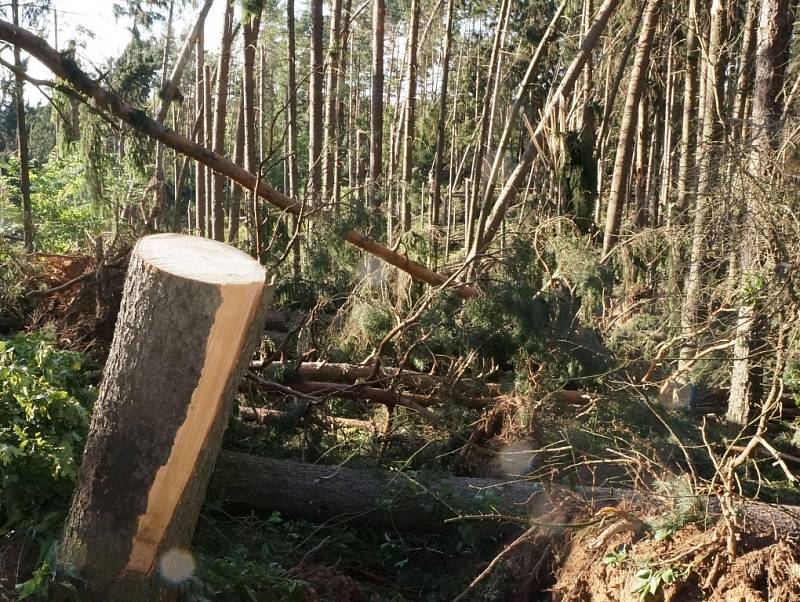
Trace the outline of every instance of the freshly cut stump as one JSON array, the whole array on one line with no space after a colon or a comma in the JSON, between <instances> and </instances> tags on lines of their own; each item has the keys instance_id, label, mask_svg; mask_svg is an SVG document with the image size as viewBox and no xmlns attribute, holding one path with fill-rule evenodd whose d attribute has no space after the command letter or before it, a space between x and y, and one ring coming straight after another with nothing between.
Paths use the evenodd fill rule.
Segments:
<instances>
[{"instance_id":1,"label":"freshly cut stump","mask_svg":"<svg viewBox=\"0 0 800 602\"><path fill-rule=\"evenodd\" d=\"M222 243L184 235L162 234L142 238L132 251L119 317L83 457L81 472L59 553L57 588L62 599L147 601L175 599L177 584L192 574L193 560L188 550L238 385L259 338L271 292L263 267L245 253Z\"/></svg>"}]
</instances>

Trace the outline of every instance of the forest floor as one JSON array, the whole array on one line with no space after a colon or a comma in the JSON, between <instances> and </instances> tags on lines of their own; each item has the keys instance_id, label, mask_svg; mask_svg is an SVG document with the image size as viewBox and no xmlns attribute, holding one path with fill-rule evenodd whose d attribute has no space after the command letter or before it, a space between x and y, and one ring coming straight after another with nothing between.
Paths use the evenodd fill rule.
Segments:
<instances>
[{"instance_id":1,"label":"forest floor","mask_svg":"<svg viewBox=\"0 0 800 602\"><path fill-rule=\"evenodd\" d=\"M647 497L601 506L566 501L523 525L499 526L496 521L458 522L444 532L428 534L361 528L356 521L337 520L315 523L272 512L242 512L228 508L212 496L206 502L193 546L198 570L185 586L189 600L502 600L792 600L800 598L800 546L786 532L755 527L708 512L704 499L688 480L686 460L701 474L713 473L712 447L702 439L724 440L724 427L707 414L702 435L697 427L701 414L658 412L637 396L598 396L581 407L511 395L488 411L467 410L460 415L460 432L427 424L411 413L398 412L392 433L360 428L333 428L322 419L265 426L233 419L224 443L229 449L268 456L407 471L431 468L464 476L508 478L509 469L496 459L506 452L521 449L544 449L535 470L542 482L564 486L616 485L663 495L657 504ZM101 367L110 343L124 275L124 265L93 273L91 258L48 255L39 259L47 293L38 295L24 327L54 330L60 345L90 354ZM15 586L29 580L43 554L19 534L0 541L0 600L16 599ZM744 492L772 502L798 503L797 490L769 477L771 458L754 461L739 479ZM383 409L334 401L325 412L381 423L385 418ZM793 425L784 422L772 430L787 454L792 452Z\"/></svg>"}]
</instances>

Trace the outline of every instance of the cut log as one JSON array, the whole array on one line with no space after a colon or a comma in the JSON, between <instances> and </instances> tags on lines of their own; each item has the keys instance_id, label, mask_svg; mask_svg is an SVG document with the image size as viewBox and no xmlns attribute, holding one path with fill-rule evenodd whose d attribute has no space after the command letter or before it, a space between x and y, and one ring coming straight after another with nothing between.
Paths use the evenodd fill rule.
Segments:
<instances>
[{"instance_id":1,"label":"cut log","mask_svg":"<svg viewBox=\"0 0 800 602\"><path fill-rule=\"evenodd\" d=\"M407 476L395 472L314 465L282 460L276 460L232 452L221 452L210 487L210 496L233 508L270 512L276 511L286 516L318 522L351 522L360 527L417 532L442 532L450 523L444 521L461 516L488 514L534 520L568 500L574 500L573 509L597 510L625 500L629 503L646 502L648 506L669 506L672 500L655 494L605 487L578 487L574 491L558 485L548 489L531 480L468 478L416 471ZM739 504L743 526L749 531L786 537L800 535L800 507L771 504L742 500ZM719 505L715 498L710 498L707 503L709 518L717 517ZM565 513L564 522L569 523L570 516Z\"/></svg>"},{"instance_id":2,"label":"cut log","mask_svg":"<svg viewBox=\"0 0 800 602\"><path fill-rule=\"evenodd\" d=\"M177 594L168 581L188 577L190 573L175 575L164 569L172 556L189 546L230 411L233 397L260 335L271 288L266 284L264 268L246 254L222 243L189 236L162 234L142 238L132 251L119 317L83 457L81 473L61 545L57 571L63 597L77 589L80 600L170 600Z\"/></svg>"}]
</instances>

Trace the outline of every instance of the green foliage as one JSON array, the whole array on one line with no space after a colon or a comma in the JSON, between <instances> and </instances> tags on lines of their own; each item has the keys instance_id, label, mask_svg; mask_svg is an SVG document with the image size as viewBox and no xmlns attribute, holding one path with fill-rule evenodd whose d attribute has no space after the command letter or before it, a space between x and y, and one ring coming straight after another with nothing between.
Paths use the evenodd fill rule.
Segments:
<instances>
[{"instance_id":1,"label":"green foliage","mask_svg":"<svg viewBox=\"0 0 800 602\"><path fill-rule=\"evenodd\" d=\"M245 546L238 546L228 555L218 558L205 555L200 557L199 575L190 581L188 599L192 602L223 601L238 602L244 600L255 602L306 600L304 593L306 582L291 578L283 567L270 556L268 548L262 550L259 558L252 558ZM282 520L276 515L277 520Z\"/></svg>"},{"instance_id":2,"label":"green foliage","mask_svg":"<svg viewBox=\"0 0 800 602\"><path fill-rule=\"evenodd\" d=\"M658 490L675 501L675 508L659 517L650 525L654 533L654 539L658 541L670 537L689 524L703 521L707 517L702 499L693 492L689 479L685 476L662 481L656 483Z\"/></svg>"},{"instance_id":3,"label":"green foliage","mask_svg":"<svg viewBox=\"0 0 800 602\"><path fill-rule=\"evenodd\" d=\"M640 600L645 600L650 596L656 596L664 586L674 583L681 578L682 573L679 567L670 566L659 568L654 568L648 563L635 573L632 585L632 592L638 594Z\"/></svg>"},{"instance_id":4,"label":"green foliage","mask_svg":"<svg viewBox=\"0 0 800 602\"><path fill-rule=\"evenodd\" d=\"M571 131L565 132L563 136L565 153L564 163L560 170L559 176L565 203L564 212L571 215L576 225L582 233L588 233L592 225L594 204L596 199L597 179L597 163L594 159L594 133L584 130L579 132ZM587 111L595 111L594 107L590 107Z\"/></svg>"},{"instance_id":5,"label":"green foliage","mask_svg":"<svg viewBox=\"0 0 800 602\"><path fill-rule=\"evenodd\" d=\"M75 152L61 158L53 157L41 167L30 171L31 188L31 202L35 225L35 242L38 250L61 253L73 251L84 237L84 232L95 236L102 228L103 223L101 210L93 204L87 193L84 164ZM16 200L8 196L8 191L13 190L11 183L16 180L19 169L16 155L9 157L4 169L5 173L3 189L6 193L0 197L0 210L6 210L10 214L14 211L16 223L21 223L21 218L15 210Z\"/></svg>"},{"instance_id":6,"label":"green foliage","mask_svg":"<svg viewBox=\"0 0 800 602\"><path fill-rule=\"evenodd\" d=\"M30 525L49 520L50 513L63 511L76 479L80 457L89 422L90 408L96 395L92 382L91 366L82 354L57 349L52 336L46 333L34 333L0 341L0 419L0 529L0 533L23 524Z\"/></svg>"},{"instance_id":7,"label":"green foliage","mask_svg":"<svg viewBox=\"0 0 800 602\"><path fill-rule=\"evenodd\" d=\"M603 564L608 565L614 568L617 568L622 565L627 558L628 551L626 545L623 545L616 549L609 551L603 556L602 561Z\"/></svg>"},{"instance_id":8,"label":"green foliage","mask_svg":"<svg viewBox=\"0 0 800 602\"><path fill-rule=\"evenodd\" d=\"M25 303L23 287L21 283L23 278L23 260L19 251L0 237L0 333L20 323L22 319Z\"/></svg>"}]
</instances>

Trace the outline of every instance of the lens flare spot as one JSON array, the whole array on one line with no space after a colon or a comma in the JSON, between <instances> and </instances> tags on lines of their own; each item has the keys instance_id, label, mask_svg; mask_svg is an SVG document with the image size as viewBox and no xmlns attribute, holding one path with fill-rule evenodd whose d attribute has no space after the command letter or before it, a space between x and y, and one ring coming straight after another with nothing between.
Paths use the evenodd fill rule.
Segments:
<instances>
[{"instance_id":1,"label":"lens flare spot","mask_svg":"<svg viewBox=\"0 0 800 602\"><path fill-rule=\"evenodd\" d=\"M164 553L161 557L159 563L159 570L163 578L170 583L177 584L189 579L194 573L196 566L193 556L188 550L177 548L172 548Z\"/></svg>"}]
</instances>

